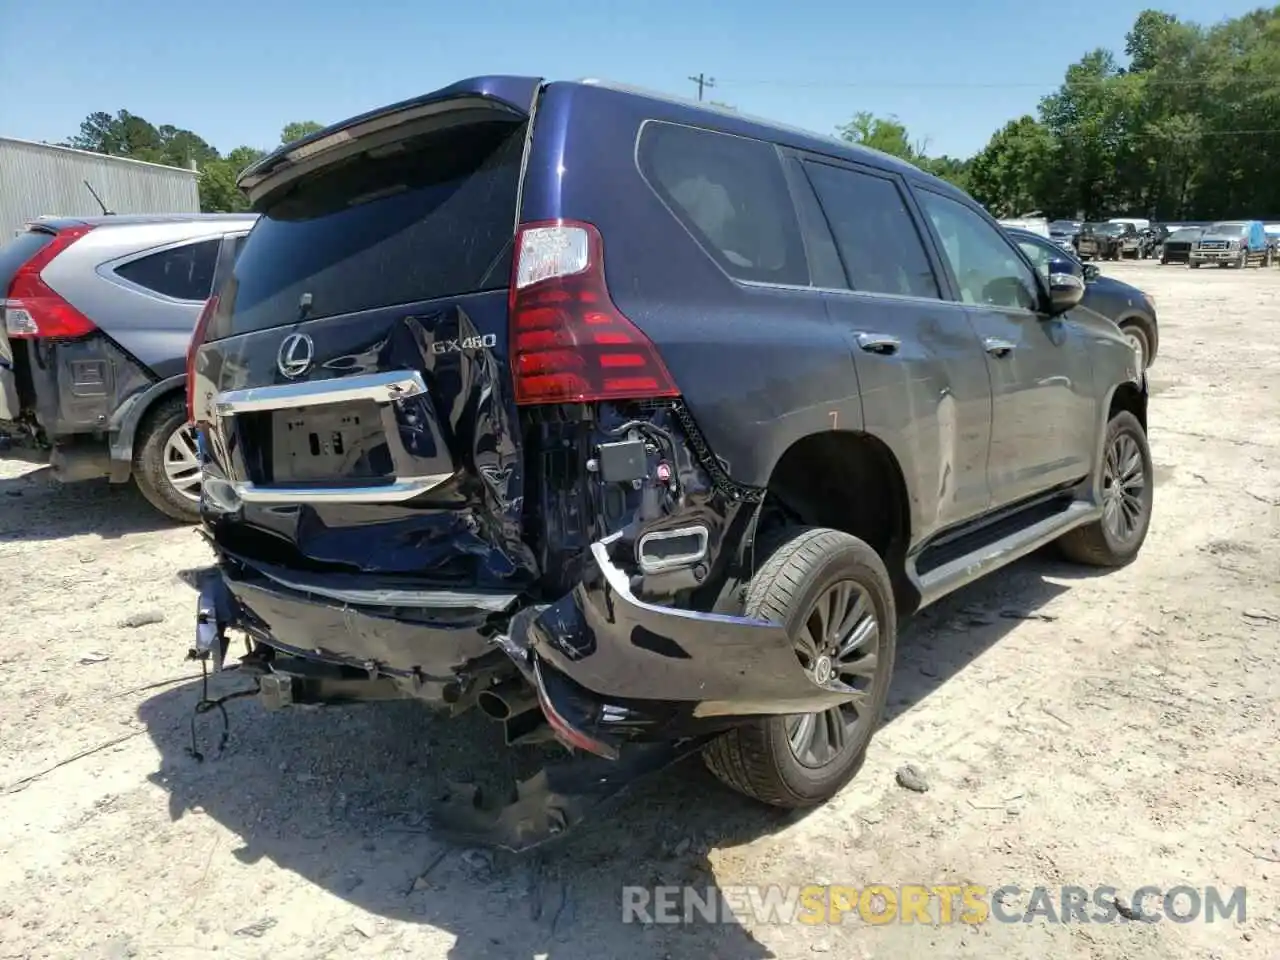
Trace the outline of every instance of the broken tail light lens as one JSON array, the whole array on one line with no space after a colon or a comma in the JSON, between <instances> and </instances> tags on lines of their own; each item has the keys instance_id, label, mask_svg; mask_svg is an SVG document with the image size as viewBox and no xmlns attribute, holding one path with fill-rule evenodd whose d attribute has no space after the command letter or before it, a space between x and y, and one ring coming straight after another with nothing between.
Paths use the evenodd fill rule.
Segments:
<instances>
[{"instance_id":1,"label":"broken tail light lens","mask_svg":"<svg viewBox=\"0 0 1280 960\"><path fill-rule=\"evenodd\" d=\"M87 225L60 230L14 273L6 293L3 313L8 337L26 338L75 339L96 332L96 325L44 282L41 273L50 262L93 228Z\"/></svg>"},{"instance_id":2,"label":"broken tail light lens","mask_svg":"<svg viewBox=\"0 0 1280 960\"><path fill-rule=\"evenodd\" d=\"M607 290L602 237L596 227L582 221L556 221L524 225L517 234L509 307L510 346L516 401L519 405L674 397L680 393L651 340L615 306Z\"/></svg>"}]
</instances>

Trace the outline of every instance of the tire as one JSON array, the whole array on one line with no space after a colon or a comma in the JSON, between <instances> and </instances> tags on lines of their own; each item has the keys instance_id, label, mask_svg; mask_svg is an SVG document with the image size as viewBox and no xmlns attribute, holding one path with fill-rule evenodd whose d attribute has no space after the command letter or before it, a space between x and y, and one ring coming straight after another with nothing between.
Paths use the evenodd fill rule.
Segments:
<instances>
[{"instance_id":1,"label":"tire","mask_svg":"<svg viewBox=\"0 0 1280 960\"><path fill-rule=\"evenodd\" d=\"M1147 536L1152 514L1154 471L1146 433L1137 418L1130 411L1120 411L1109 421L1104 450L1103 476L1113 475L1113 452L1122 441L1128 441L1140 459L1142 478L1141 488L1136 497L1140 511L1128 536L1119 536L1108 518L1115 515L1109 512L1093 523L1069 532L1059 539L1058 546L1065 557L1073 562L1096 567L1114 568L1126 565L1136 558ZM1104 505L1117 485L1104 480ZM1122 505L1117 499L1108 509L1123 511Z\"/></svg>"},{"instance_id":2,"label":"tire","mask_svg":"<svg viewBox=\"0 0 1280 960\"><path fill-rule=\"evenodd\" d=\"M1135 344L1135 352L1140 346L1141 352L1140 373L1149 367L1151 352L1150 338L1147 332L1139 322L1131 320L1120 324L1120 330L1128 337L1141 343Z\"/></svg>"},{"instance_id":3,"label":"tire","mask_svg":"<svg viewBox=\"0 0 1280 960\"><path fill-rule=\"evenodd\" d=\"M830 730L824 725L831 712L800 717L771 716L751 719L708 744L702 753L706 765L717 778L736 791L769 805L791 809L817 806L837 794L858 772L887 700L896 643L896 611L891 582L883 561L869 545L850 535L826 528L793 528L785 531L777 546L752 579L747 592L745 615L784 624L792 638L801 637L817 610L816 603L839 585L852 585L875 620L877 628L874 675L868 679L864 706L853 731L844 728L847 740L823 763L803 762L791 742L807 722L812 730ZM812 677L821 669L815 661ZM817 750L807 755L812 762Z\"/></svg>"},{"instance_id":4,"label":"tire","mask_svg":"<svg viewBox=\"0 0 1280 960\"><path fill-rule=\"evenodd\" d=\"M1188 267L1191 269L1198 269L1201 265L1201 263L1197 261L1188 261Z\"/></svg>"},{"instance_id":5,"label":"tire","mask_svg":"<svg viewBox=\"0 0 1280 960\"><path fill-rule=\"evenodd\" d=\"M167 517L182 523L197 523L200 519L198 500L192 500L176 486L166 471L166 463L170 454L169 441L188 424L184 397L180 395L163 400L149 412L141 428L138 441L135 445L133 465L133 477L140 491L150 504Z\"/></svg>"}]
</instances>

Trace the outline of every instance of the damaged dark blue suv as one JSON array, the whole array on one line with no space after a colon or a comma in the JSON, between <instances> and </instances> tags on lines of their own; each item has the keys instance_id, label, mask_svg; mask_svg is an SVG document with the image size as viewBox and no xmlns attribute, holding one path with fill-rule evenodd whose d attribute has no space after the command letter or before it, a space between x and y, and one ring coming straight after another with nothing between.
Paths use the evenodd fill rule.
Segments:
<instances>
[{"instance_id":1,"label":"damaged dark blue suv","mask_svg":"<svg viewBox=\"0 0 1280 960\"><path fill-rule=\"evenodd\" d=\"M1075 307L1084 287L1065 265L1042 276L978 205L950 185L875 151L607 84L487 76L354 118L277 151L241 177L259 219L201 318L189 363L190 410L202 433L204 525L218 562L201 591L195 655L223 668L233 640L246 642L237 668L254 674L267 704L411 696L454 714L476 706L505 725L511 744L555 739L572 750L496 809L459 796L440 815L450 826L518 849L548 838L638 774L697 749L724 782L767 803L795 807L826 801L856 773L887 698L899 618L1051 541L1088 564L1117 567L1137 555L1151 518L1146 381L1116 325Z\"/></svg>"}]
</instances>

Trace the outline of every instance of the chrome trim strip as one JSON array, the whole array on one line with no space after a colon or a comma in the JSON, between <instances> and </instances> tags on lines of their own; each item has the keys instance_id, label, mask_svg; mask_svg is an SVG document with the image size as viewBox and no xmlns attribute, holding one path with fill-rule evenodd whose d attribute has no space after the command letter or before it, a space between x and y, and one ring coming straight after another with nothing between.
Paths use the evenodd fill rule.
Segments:
<instances>
[{"instance_id":1,"label":"chrome trim strip","mask_svg":"<svg viewBox=\"0 0 1280 960\"><path fill-rule=\"evenodd\" d=\"M416 371L391 371L387 372L269 386L257 387L223 392L215 397L213 407L218 416L365 400L386 403L427 394L427 387L421 373Z\"/></svg>"},{"instance_id":2,"label":"chrome trim strip","mask_svg":"<svg viewBox=\"0 0 1280 960\"><path fill-rule=\"evenodd\" d=\"M481 610L500 613L506 611L518 598L518 594L488 594L441 590L383 588L345 589L325 586L301 579L296 579L259 569L261 573L273 582L289 589L353 605L385 607L413 607L455 610Z\"/></svg>"},{"instance_id":3,"label":"chrome trim strip","mask_svg":"<svg viewBox=\"0 0 1280 960\"><path fill-rule=\"evenodd\" d=\"M621 537L623 531L619 531L591 544L592 556L605 579L609 588L617 597L618 601L634 610L670 619L674 630L679 622L696 620L728 627L757 628L767 631L775 631L780 628L776 623L758 619L661 606L635 597L631 589L628 575L611 561L608 551L609 545Z\"/></svg>"},{"instance_id":4,"label":"chrome trim strip","mask_svg":"<svg viewBox=\"0 0 1280 960\"><path fill-rule=\"evenodd\" d=\"M248 482L238 482L233 485L236 493L242 502L256 504L339 503L392 503L408 500L443 484L452 477L452 473L406 478L395 478L391 483L361 486L325 487L297 486L261 486Z\"/></svg>"},{"instance_id":5,"label":"chrome trim strip","mask_svg":"<svg viewBox=\"0 0 1280 960\"><path fill-rule=\"evenodd\" d=\"M642 536L637 545L637 558L641 570L646 573L656 573L672 569L684 567L704 559L708 553L709 534L705 526L695 525L675 529L650 532ZM646 545L652 542L674 539L683 537L695 537L697 542L697 547L694 551L654 560L647 560L644 555Z\"/></svg>"}]
</instances>

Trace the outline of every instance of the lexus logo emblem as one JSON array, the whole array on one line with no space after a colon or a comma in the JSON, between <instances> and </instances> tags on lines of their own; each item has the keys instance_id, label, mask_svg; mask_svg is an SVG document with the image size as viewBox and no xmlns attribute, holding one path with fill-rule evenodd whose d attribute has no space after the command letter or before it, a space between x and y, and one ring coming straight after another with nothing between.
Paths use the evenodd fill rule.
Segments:
<instances>
[{"instance_id":1,"label":"lexus logo emblem","mask_svg":"<svg viewBox=\"0 0 1280 960\"><path fill-rule=\"evenodd\" d=\"M296 333L286 337L281 344L278 355L277 364L280 373L287 378L294 379L304 375L311 367L314 356L314 343L308 335Z\"/></svg>"}]
</instances>

